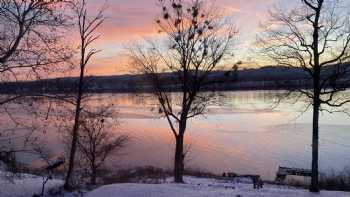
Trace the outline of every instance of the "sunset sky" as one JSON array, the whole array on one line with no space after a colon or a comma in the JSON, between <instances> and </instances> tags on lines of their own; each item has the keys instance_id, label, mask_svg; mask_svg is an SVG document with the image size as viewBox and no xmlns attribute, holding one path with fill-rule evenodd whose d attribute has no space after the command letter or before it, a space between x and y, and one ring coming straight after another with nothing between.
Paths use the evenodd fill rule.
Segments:
<instances>
[{"instance_id":1,"label":"sunset sky","mask_svg":"<svg viewBox=\"0 0 350 197\"><path fill-rule=\"evenodd\" d=\"M127 73L133 69L128 68L126 59L123 55L124 49L126 45L141 39L158 36L157 27L154 21L159 12L159 8L156 4L157 0L107 0L108 7L105 13L107 18L100 31L102 37L96 44L96 48L103 50L95 59L91 64L89 69L89 73L95 75L107 75ZM254 62L250 48L251 44L255 41L257 33L259 29L259 24L265 21L268 17L268 10L275 5L290 3L290 1L284 0L209 0L218 7L226 10L224 11L233 16L235 20L235 25L239 30L239 35L236 55L237 61L241 60L245 62ZM89 9L93 11L102 6L103 0L89 0Z\"/></svg>"}]
</instances>

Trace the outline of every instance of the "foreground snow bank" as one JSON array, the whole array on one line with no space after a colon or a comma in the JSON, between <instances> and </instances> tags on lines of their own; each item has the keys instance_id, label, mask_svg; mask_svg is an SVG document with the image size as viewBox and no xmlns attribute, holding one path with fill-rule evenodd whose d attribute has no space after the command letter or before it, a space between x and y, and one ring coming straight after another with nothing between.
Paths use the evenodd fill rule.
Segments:
<instances>
[{"instance_id":1,"label":"foreground snow bank","mask_svg":"<svg viewBox=\"0 0 350 197\"><path fill-rule=\"evenodd\" d=\"M159 184L119 184L103 186L93 191L86 194L85 197L158 197L229 197L234 197L238 196L245 197L314 197L349 197L350 193L340 192L333 192L323 191L319 194L312 194L305 190L294 189L283 186L269 185L265 185L264 189L260 190L254 190L251 184L235 183L226 182L213 179L203 179L188 177L184 178L187 184L175 184L171 183Z\"/></svg>"},{"instance_id":2,"label":"foreground snow bank","mask_svg":"<svg viewBox=\"0 0 350 197\"><path fill-rule=\"evenodd\" d=\"M340 192L333 192L323 191L319 194L312 194L305 190L290 188L283 186L269 185L265 185L263 190L254 190L251 184L241 183L234 183L212 179L205 179L190 177L185 177L186 184L175 184L167 181L163 184L119 184L103 186L84 195L84 197L350 197L350 193ZM42 178L33 175L23 174L10 180L5 177L10 175L0 171L0 197L31 197L32 195L41 191L42 182ZM47 191L51 188L58 188L63 184L63 180L52 180L47 183L46 190ZM78 195L67 193L63 193L58 196L67 197L80 196L84 194L82 192Z\"/></svg>"},{"instance_id":3,"label":"foreground snow bank","mask_svg":"<svg viewBox=\"0 0 350 197\"><path fill-rule=\"evenodd\" d=\"M30 197L35 194L37 194L41 192L42 182L42 178L37 176L27 174L23 174L13 175L9 173L3 172L0 171L0 197ZM51 180L45 185L45 189L47 192L50 188L57 187L61 186L64 182L60 180Z\"/></svg>"}]
</instances>

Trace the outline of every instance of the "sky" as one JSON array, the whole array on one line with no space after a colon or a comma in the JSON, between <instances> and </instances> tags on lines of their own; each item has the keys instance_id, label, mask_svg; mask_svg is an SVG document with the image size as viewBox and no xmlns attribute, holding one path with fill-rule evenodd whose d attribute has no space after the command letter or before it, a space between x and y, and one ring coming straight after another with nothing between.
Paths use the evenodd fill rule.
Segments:
<instances>
[{"instance_id":1,"label":"sky","mask_svg":"<svg viewBox=\"0 0 350 197\"><path fill-rule=\"evenodd\" d=\"M109 75L129 73L134 69L128 67L125 55L125 47L129 44L147 38L159 36L157 26L154 19L159 15L160 11L156 4L157 0L107 0L107 9L105 10L106 20L99 30L101 37L95 44L95 48L103 50L91 63L88 71L90 75ZM292 1L284 0L208 0L216 6L228 13L234 16L234 25L238 28L239 32L238 40L236 46L235 58L239 61L248 62L254 62L254 58L250 54L252 44L256 39L256 35L259 29L259 25L268 19L268 10L275 5ZM104 1L100 0L88 0L89 9L93 12L102 6Z\"/></svg>"}]
</instances>

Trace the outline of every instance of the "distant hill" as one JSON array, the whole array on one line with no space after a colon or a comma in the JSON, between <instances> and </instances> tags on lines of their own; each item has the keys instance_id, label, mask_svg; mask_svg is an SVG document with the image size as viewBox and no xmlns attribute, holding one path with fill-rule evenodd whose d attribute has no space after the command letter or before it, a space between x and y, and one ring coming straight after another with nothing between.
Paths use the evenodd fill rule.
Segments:
<instances>
[{"instance_id":1,"label":"distant hill","mask_svg":"<svg viewBox=\"0 0 350 197\"><path fill-rule=\"evenodd\" d=\"M309 76L300 68L296 68L272 66L268 66L256 69L244 69L236 72L216 71L210 73L208 79L211 83L202 88L203 91L217 91L240 90L263 90L280 89L305 88L310 88L312 84ZM135 75L125 74L127 75L105 76L90 76L86 78L86 91L98 93L141 92L148 92L152 91L152 86L144 75ZM10 82L0 84L0 93L5 94L20 92L43 92L47 93L54 92L74 92L76 85L78 82L78 78L74 77L63 78L49 79L37 81ZM179 86L174 81L175 73L162 73L161 76L165 82L167 90L172 91L179 91ZM334 66L330 66L323 74L325 76L329 73L334 71ZM348 82L344 82L343 86L350 87ZM348 81L348 79L344 80L342 81Z\"/></svg>"}]
</instances>

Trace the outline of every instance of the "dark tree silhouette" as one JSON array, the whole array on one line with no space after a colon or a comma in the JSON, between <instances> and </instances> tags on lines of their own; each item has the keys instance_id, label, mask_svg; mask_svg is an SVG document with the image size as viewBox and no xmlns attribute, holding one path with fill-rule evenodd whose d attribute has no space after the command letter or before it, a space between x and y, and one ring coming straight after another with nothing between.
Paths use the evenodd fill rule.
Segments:
<instances>
[{"instance_id":1,"label":"dark tree silhouette","mask_svg":"<svg viewBox=\"0 0 350 197\"><path fill-rule=\"evenodd\" d=\"M59 0L42 1L38 0L0 0L0 73L2 73L2 78L5 73L16 75L19 70L21 74L26 73L32 73L36 74L39 70L49 69L45 66L50 65L57 64L63 61L66 61L70 53L64 53L67 49L62 43L61 36L62 27L67 27L67 16L64 11L67 1ZM11 80L15 80L13 76Z\"/></svg>"},{"instance_id":2,"label":"dark tree silhouette","mask_svg":"<svg viewBox=\"0 0 350 197\"><path fill-rule=\"evenodd\" d=\"M91 58L99 52L99 51L90 47L99 37L95 32L102 24L104 21L103 8L98 12L96 16L92 17L89 16L87 8L87 4L85 0L81 0L74 3L73 8L76 14L77 25L79 30L80 40L80 47L79 45L80 53L80 61L79 65L80 73L75 104L75 110L74 125L72 131L72 139L70 148L69 163L68 169L64 186L64 188L68 190L72 189L72 175L74 168L74 163L76 151L78 143L79 132L80 122L80 116L82 109L82 101L84 93L85 80L86 68Z\"/></svg>"},{"instance_id":3,"label":"dark tree silhouette","mask_svg":"<svg viewBox=\"0 0 350 197\"><path fill-rule=\"evenodd\" d=\"M260 42L263 48L263 53L279 65L285 66L302 68L309 76L306 80L312 83L311 89L299 89L294 91L303 95L309 99L309 106L313 106L312 152L312 179L310 189L311 192L319 192L318 151L319 143L319 112L323 110L330 111L338 111L331 107L341 107L350 101L344 92L346 90L345 86L349 81L349 66L348 62L350 58L350 26L348 16L346 16L346 7L337 0L300 0L297 7L287 11L282 9L277 9L271 13L272 19L266 26L266 32L262 34Z\"/></svg>"},{"instance_id":4,"label":"dark tree silhouette","mask_svg":"<svg viewBox=\"0 0 350 197\"><path fill-rule=\"evenodd\" d=\"M115 127L111 127L116 125L115 117L111 110L108 107L104 108L104 107L93 112L83 112L82 117L81 126L78 143L78 149L82 157L83 162L88 168L90 172L90 184L96 185L97 172L100 168L105 162L108 157L124 148L127 144L130 138L127 134L119 134L115 133Z\"/></svg>"},{"instance_id":5,"label":"dark tree silhouette","mask_svg":"<svg viewBox=\"0 0 350 197\"><path fill-rule=\"evenodd\" d=\"M216 69L232 55L232 46L234 37L237 33L230 23L230 19L219 15L220 12L210 7L202 1L196 0L191 1L171 0L159 0L159 6L161 9L161 16L156 21L161 33L166 34L167 41L158 45L153 43L149 43L150 47L138 45L131 47L130 52L131 61L134 67L138 68L140 72L144 73L153 86L153 93L158 99L160 107L159 112L163 114L168 122L175 139L176 143L174 165L174 176L175 182L183 182L184 162L184 141L187 125L187 121L191 118L205 113L206 108L210 101L210 96L201 92L201 88L209 83L208 76L211 72ZM173 86L177 86L180 91L180 98L175 99L169 91ZM171 84L159 74L165 71L172 72Z\"/></svg>"},{"instance_id":6,"label":"dark tree silhouette","mask_svg":"<svg viewBox=\"0 0 350 197\"><path fill-rule=\"evenodd\" d=\"M66 30L68 26L67 19L68 16L64 13L68 1L58 0L43 1L37 0L0 0L0 83L12 81L32 79L37 79L43 75L47 76L52 71L60 68L71 56L70 49L64 45L62 32ZM4 104L16 101L18 105L26 98L28 103L30 103L28 96L33 96L29 91L15 90L3 85L0 91L8 93L0 95L0 100L1 112L4 116L8 116L11 123L5 121L0 132L0 153L6 153L17 154L18 152L29 151L28 144L32 144L35 140L32 134L36 129L34 125L30 126L28 122L25 123L12 112L10 107ZM20 109L14 109L18 112L28 108L23 104Z\"/></svg>"}]
</instances>

